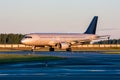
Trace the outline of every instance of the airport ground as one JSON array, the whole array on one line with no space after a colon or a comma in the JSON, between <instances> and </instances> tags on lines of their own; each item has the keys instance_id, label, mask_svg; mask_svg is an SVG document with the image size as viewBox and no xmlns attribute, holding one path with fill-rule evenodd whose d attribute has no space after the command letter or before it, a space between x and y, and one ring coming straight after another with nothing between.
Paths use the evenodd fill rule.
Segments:
<instances>
[{"instance_id":1,"label":"airport ground","mask_svg":"<svg viewBox=\"0 0 120 80\"><path fill-rule=\"evenodd\" d=\"M96 47L83 47L85 48L77 47L72 47L72 51L86 52L99 52L112 53L116 53L120 54L120 47L102 47L104 48ZM0 51L31 51L31 47L16 47L14 48L8 47L6 48L0 48ZM41 48L37 47L34 51L49 51L49 48L47 47L43 48L42 46ZM63 49L59 49L55 48L55 51L67 51Z\"/></svg>"},{"instance_id":2,"label":"airport ground","mask_svg":"<svg viewBox=\"0 0 120 80\"><path fill-rule=\"evenodd\" d=\"M0 54L0 63L15 62L31 61L36 61L45 60L49 60L54 59L52 60L56 59L55 60L60 58L62 57L57 57L53 56L55 57L51 56L53 57L49 56L45 56L35 55L22 54ZM112 54L120 54L120 47L115 47L117 46L113 47L107 47L109 46L105 47L98 47L100 46L96 47L89 47L89 45L85 46L87 47L83 46L85 47L72 47L72 52L94 52ZM19 51L27 51L31 52L31 47L29 46L22 47L22 46L17 47L13 47L16 45L12 45L12 48L11 45L5 45L2 47L0 47L0 52L17 52L19 53ZM38 47L33 51L38 52L49 52L49 47L44 47L46 48L40 47ZM55 52L64 52L67 51L63 49L59 49L55 48Z\"/></svg>"},{"instance_id":3,"label":"airport ground","mask_svg":"<svg viewBox=\"0 0 120 80\"><path fill-rule=\"evenodd\" d=\"M59 58L59 59L50 60L51 59L37 61L21 62L10 63L0 64L0 80L62 80L60 79L64 80L68 79L69 80L120 80L120 54L104 54L100 52L78 52L80 51L72 52L68 52L62 51L64 52L58 51L53 52L43 51L37 51L33 53L36 55L31 55L34 56L50 56L50 57L54 56L61 57ZM26 54L31 53L30 51L3 51L1 52L0 53L1 55L4 54L3 58L7 58L10 56L13 57L11 56L15 55L14 57L20 58L23 57L28 56L32 57L29 55ZM64 57L65 57L64 59L62 58ZM8 57L6 57L7 55Z\"/></svg>"},{"instance_id":4,"label":"airport ground","mask_svg":"<svg viewBox=\"0 0 120 80\"><path fill-rule=\"evenodd\" d=\"M37 47L34 51L36 52L30 52L31 48L30 46L16 45L1 45L0 50L0 80L44 80L67 80L65 79L74 80L106 80L104 79L113 80L120 80L120 46L112 45L112 47L108 45L105 46L101 45L92 45L93 47L90 45L82 45L82 47L72 47L72 52L65 52L65 50L57 49L55 47L55 52L49 52L49 48L48 47L42 48Z\"/></svg>"}]
</instances>

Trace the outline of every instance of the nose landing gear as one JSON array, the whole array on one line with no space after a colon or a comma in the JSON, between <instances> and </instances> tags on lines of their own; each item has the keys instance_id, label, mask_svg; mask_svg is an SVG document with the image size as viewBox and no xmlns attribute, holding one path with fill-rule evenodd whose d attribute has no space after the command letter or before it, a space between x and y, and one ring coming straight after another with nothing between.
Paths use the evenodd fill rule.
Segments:
<instances>
[{"instance_id":1,"label":"nose landing gear","mask_svg":"<svg viewBox=\"0 0 120 80\"><path fill-rule=\"evenodd\" d=\"M35 48L37 47L35 46L33 46L31 50L31 52L34 52Z\"/></svg>"}]
</instances>

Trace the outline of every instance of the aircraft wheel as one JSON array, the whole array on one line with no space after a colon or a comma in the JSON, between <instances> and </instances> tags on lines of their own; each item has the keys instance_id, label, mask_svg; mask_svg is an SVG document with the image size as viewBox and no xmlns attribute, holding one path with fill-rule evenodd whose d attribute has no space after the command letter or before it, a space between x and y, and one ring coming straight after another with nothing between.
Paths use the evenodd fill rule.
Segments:
<instances>
[{"instance_id":1,"label":"aircraft wheel","mask_svg":"<svg viewBox=\"0 0 120 80\"><path fill-rule=\"evenodd\" d=\"M49 51L54 51L54 48L49 48Z\"/></svg>"},{"instance_id":2,"label":"aircraft wheel","mask_svg":"<svg viewBox=\"0 0 120 80\"><path fill-rule=\"evenodd\" d=\"M35 48L37 47L35 46L33 46L31 50L31 52L34 52Z\"/></svg>"},{"instance_id":3,"label":"aircraft wheel","mask_svg":"<svg viewBox=\"0 0 120 80\"><path fill-rule=\"evenodd\" d=\"M31 49L31 53L32 52L35 50Z\"/></svg>"},{"instance_id":4,"label":"aircraft wheel","mask_svg":"<svg viewBox=\"0 0 120 80\"><path fill-rule=\"evenodd\" d=\"M73 50L71 48L67 48L66 51L71 52Z\"/></svg>"}]
</instances>

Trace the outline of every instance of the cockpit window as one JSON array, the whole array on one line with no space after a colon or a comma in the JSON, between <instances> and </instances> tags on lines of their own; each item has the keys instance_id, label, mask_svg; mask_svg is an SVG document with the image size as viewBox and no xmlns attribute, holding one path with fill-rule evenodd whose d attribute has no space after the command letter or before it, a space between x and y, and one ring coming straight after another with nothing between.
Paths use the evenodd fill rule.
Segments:
<instances>
[{"instance_id":1,"label":"cockpit window","mask_svg":"<svg viewBox=\"0 0 120 80\"><path fill-rule=\"evenodd\" d=\"M23 38L33 38L30 36L26 36Z\"/></svg>"}]
</instances>

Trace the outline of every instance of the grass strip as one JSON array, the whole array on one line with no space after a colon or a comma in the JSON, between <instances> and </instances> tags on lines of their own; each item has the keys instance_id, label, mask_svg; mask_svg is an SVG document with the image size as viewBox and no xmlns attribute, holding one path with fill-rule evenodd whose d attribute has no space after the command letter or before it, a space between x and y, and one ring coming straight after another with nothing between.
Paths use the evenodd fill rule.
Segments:
<instances>
[{"instance_id":1,"label":"grass strip","mask_svg":"<svg viewBox=\"0 0 120 80\"><path fill-rule=\"evenodd\" d=\"M112 54L120 54L120 52L105 52L103 53Z\"/></svg>"},{"instance_id":2,"label":"grass strip","mask_svg":"<svg viewBox=\"0 0 120 80\"><path fill-rule=\"evenodd\" d=\"M0 63L10 63L19 62L23 62L36 61L41 61L52 60L65 59L61 57L45 56L35 55L19 54L0 54Z\"/></svg>"}]
</instances>

